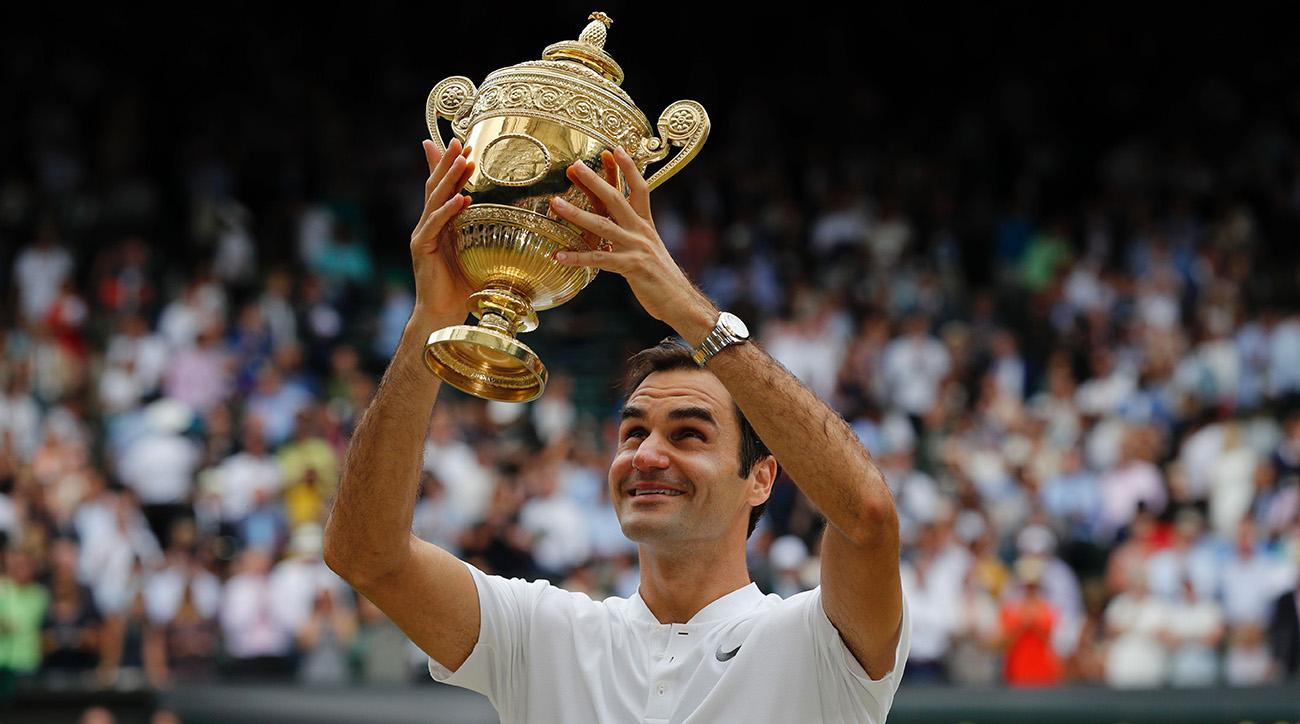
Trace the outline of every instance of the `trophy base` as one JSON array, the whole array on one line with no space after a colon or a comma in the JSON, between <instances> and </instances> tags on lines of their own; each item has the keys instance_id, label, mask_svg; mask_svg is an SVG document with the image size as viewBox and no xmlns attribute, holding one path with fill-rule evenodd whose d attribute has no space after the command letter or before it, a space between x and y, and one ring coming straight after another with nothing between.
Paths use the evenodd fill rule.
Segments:
<instances>
[{"instance_id":1,"label":"trophy base","mask_svg":"<svg viewBox=\"0 0 1300 724\"><path fill-rule=\"evenodd\" d=\"M527 402L542 395L547 379L547 372L539 357L527 346L507 334L482 326L458 325L437 330L429 336L423 358L429 369L449 384L469 394L491 400L511 402Z\"/></svg>"}]
</instances>

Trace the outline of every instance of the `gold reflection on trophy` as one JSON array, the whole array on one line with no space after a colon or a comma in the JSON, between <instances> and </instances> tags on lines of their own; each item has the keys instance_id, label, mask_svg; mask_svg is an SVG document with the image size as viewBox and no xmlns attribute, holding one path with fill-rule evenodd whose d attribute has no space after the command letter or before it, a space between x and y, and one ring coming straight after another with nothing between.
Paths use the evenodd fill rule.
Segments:
<instances>
[{"instance_id":1,"label":"gold reflection on trophy","mask_svg":"<svg viewBox=\"0 0 1300 724\"><path fill-rule=\"evenodd\" d=\"M669 178L699 153L711 126L703 106L693 101L675 101L660 115L655 135L646 118L622 88L623 70L603 49L611 19L597 11L576 41L562 41L546 48L542 58L494 71L477 88L467 77L453 76L436 84L427 99L426 118L434 144L445 151L437 120L449 119L454 136L472 147L469 159L477 164L465 190L474 201L454 219L456 257L473 289L469 309L479 320L477 325L457 325L432 332L426 345L425 362L435 374L459 389L486 399L523 402L541 396L548 375L539 357L515 336L538 327L537 313L570 300L595 277L597 269L559 266L551 257L556 250L591 250L580 229L552 214L548 199L557 195L581 209L593 210L587 196L569 181L565 169L579 160L601 174L601 153L621 145L641 169L668 156L671 145L682 149L647 180L651 190Z\"/></svg>"}]
</instances>

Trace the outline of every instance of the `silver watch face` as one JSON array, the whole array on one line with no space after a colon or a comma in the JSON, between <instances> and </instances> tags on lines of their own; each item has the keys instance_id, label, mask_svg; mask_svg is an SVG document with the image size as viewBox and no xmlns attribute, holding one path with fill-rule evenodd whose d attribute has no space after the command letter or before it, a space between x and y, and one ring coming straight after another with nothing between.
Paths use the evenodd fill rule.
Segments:
<instances>
[{"instance_id":1,"label":"silver watch face","mask_svg":"<svg viewBox=\"0 0 1300 724\"><path fill-rule=\"evenodd\" d=\"M736 316L728 312L722 312L718 323L726 330L729 335L739 339L749 339L749 332L742 320Z\"/></svg>"}]
</instances>

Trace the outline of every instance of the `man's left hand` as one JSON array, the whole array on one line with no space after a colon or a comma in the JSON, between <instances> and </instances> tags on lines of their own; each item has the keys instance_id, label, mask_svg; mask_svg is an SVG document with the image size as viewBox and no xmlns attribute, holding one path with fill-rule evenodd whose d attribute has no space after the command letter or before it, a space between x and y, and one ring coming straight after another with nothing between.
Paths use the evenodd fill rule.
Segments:
<instances>
[{"instance_id":1,"label":"man's left hand","mask_svg":"<svg viewBox=\"0 0 1300 724\"><path fill-rule=\"evenodd\" d=\"M711 328L717 315L708 299L697 290L670 255L657 232L651 214L648 184L630 156L620 146L614 153L602 152L603 167L610 168L616 162L631 189L628 197L581 161L575 163L567 171L568 178L590 198L595 208L604 208L609 214L609 218L577 208L557 197L552 198L551 205L557 215L607 242L605 250L565 251L556 254L556 262L566 266L589 266L619 274L625 278L640 304L650 315L668 324L694 344L695 328L704 324L704 334Z\"/></svg>"}]
</instances>

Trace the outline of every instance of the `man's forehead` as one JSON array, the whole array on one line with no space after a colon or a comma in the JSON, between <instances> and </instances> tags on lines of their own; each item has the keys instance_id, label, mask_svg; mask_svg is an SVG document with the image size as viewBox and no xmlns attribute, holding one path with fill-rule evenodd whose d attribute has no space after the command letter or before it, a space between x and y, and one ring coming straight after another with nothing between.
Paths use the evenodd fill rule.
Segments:
<instances>
[{"instance_id":1,"label":"man's forehead","mask_svg":"<svg viewBox=\"0 0 1300 724\"><path fill-rule=\"evenodd\" d=\"M732 407L732 399L724 385L711 373L701 370L669 370L649 374L629 397L625 407L636 407L644 410L652 406L667 405L674 407L689 405L704 407L711 410L717 416Z\"/></svg>"}]
</instances>

